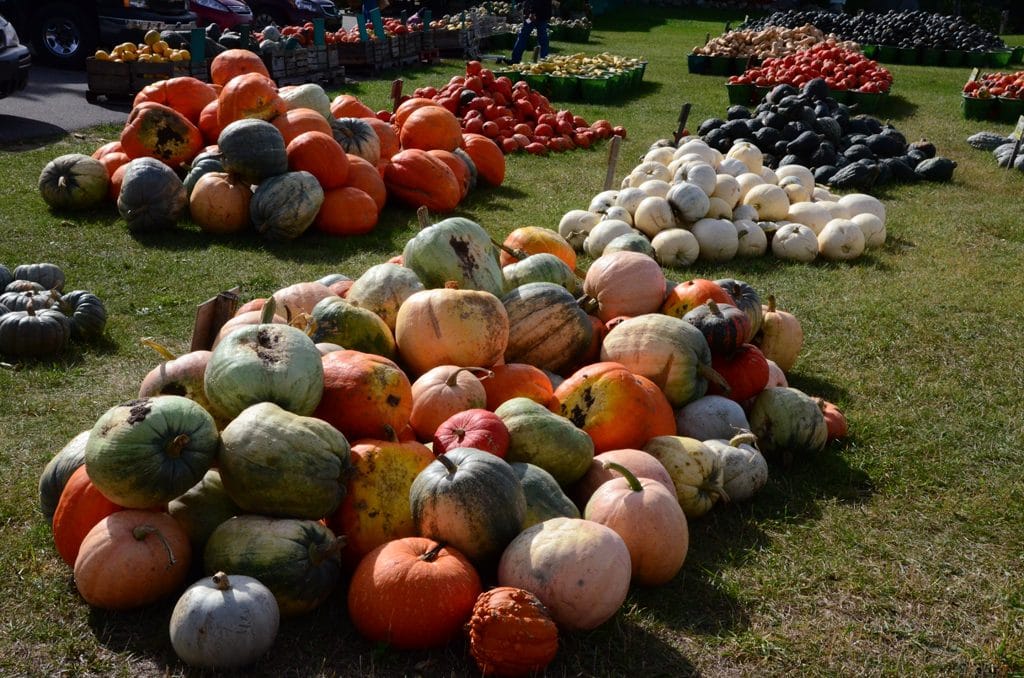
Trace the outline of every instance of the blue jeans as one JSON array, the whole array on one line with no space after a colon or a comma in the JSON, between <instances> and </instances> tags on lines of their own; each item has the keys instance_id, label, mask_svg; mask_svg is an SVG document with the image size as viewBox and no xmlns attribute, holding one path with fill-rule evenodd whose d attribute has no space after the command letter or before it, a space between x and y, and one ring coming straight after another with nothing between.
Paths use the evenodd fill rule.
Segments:
<instances>
[{"instance_id":1,"label":"blue jeans","mask_svg":"<svg viewBox=\"0 0 1024 678\"><path fill-rule=\"evenodd\" d=\"M548 57L549 49L547 26L547 22L533 22L529 19L525 20L512 49L511 61L514 63L519 63L525 50L528 39L535 27L537 34L537 39L540 50L540 58Z\"/></svg>"}]
</instances>

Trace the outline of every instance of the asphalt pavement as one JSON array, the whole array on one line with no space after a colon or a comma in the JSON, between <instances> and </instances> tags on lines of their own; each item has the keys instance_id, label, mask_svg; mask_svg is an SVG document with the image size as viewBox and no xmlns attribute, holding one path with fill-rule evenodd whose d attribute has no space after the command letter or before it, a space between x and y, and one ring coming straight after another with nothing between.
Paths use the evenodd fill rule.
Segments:
<instances>
[{"instance_id":1,"label":"asphalt pavement","mask_svg":"<svg viewBox=\"0 0 1024 678\"><path fill-rule=\"evenodd\" d=\"M105 123L124 124L131 102L108 102L102 99L94 105L86 101L86 71L55 69L33 63L30 71L28 87L0 100L0 150L24 146L33 142L48 143L82 129Z\"/></svg>"}]
</instances>

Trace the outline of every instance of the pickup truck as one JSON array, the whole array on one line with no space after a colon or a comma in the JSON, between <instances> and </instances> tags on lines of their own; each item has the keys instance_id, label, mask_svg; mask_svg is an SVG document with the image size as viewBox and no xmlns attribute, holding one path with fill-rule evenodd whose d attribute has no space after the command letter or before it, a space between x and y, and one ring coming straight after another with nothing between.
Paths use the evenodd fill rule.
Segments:
<instances>
[{"instance_id":1,"label":"pickup truck","mask_svg":"<svg viewBox=\"0 0 1024 678\"><path fill-rule=\"evenodd\" d=\"M196 15L188 10L188 0L0 0L0 11L16 28L23 41L32 45L35 57L41 62L58 67L83 68L86 59L100 46L110 47L126 40L139 42L148 29L160 30L173 27L186 28L195 27Z\"/></svg>"},{"instance_id":2,"label":"pickup truck","mask_svg":"<svg viewBox=\"0 0 1024 678\"><path fill-rule=\"evenodd\" d=\"M21 45L16 31L13 25L0 14L0 99L25 88L28 82L28 76L31 63L31 55L27 47Z\"/></svg>"}]
</instances>

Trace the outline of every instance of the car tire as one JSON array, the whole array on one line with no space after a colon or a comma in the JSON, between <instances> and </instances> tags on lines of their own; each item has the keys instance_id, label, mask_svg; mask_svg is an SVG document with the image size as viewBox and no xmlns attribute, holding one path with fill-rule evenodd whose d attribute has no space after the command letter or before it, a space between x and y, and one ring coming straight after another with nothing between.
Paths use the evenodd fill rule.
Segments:
<instances>
[{"instance_id":1,"label":"car tire","mask_svg":"<svg viewBox=\"0 0 1024 678\"><path fill-rule=\"evenodd\" d=\"M267 25L274 24L280 28L288 25L288 20L277 12L273 11L266 7L257 5L250 5L252 8L252 15L251 26L253 31L262 31Z\"/></svg>"},{"instance_id":2,"label":"car tire","mask_svg":"<svg viewBox=\"0 0 1024 678\"><path fill-rule=\"evenodd\" d=\"M56 67L80 69L84 67L85 59L96 50L98 30L94 19L90 19L84 12L72 5L65 3L54 3L43 6L35 15L32 24L32 41L36 55L40 61Z\"/></svg>"}]
</instances>

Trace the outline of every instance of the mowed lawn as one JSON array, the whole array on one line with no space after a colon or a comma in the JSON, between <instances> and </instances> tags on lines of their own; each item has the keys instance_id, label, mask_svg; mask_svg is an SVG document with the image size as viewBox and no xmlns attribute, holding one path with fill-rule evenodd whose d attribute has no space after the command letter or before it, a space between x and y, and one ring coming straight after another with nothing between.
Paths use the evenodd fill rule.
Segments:
<instances>
[{"instance_id":1,"label":"mowed lawn","mask_svg":"<svg viewBox=\"0 0 1024 678\"><path fill-rule=\"evenodd\" d=\"M887 246L851 263L798 265L766 258L668 271L671 279L734 277L748 282L801 319L806 341L790 384L838 403L850 420L850 438L787 470L773 468L768 486L747 505L717 505L707 516L690 522L691 548L683 571L666 587L633 590L619 614L595 631L565 635L547 676L810 675L1010 675L1024 673L1024 352L1020 345L1024 322L1024 174L997 169L991 154L969 148L966 137L982 128L1009 134L1011 125L963 120L959 93L969 70L891 65L896 80L889 108L879 113L912 139L927 138L958 164L953 183L890 187L880 193L889 213ZM110 316L104 341L75 346L58 359L0 369L0 599L0 675L185 675L168 641L167 624L174 600L125 614L94 611L83 602L38 510L37 481L45 461L110 407L135 396L140 380L161 359L138 340L153 336L176 352L187 352L197 303L238 285L245 300L336 271L352 277L398 253L417 228L413 210L389 205L372 235L341 240L310 233L291 243L265 243L254 234L214 239L188 224L166 233L132 237L112 207L89 214L50 214L38 194L35 183L45 162L62 153L88 152L117 136L116 128L100 128L0 151L0 264L50 261L65 268L68 289L88 289L105 300ZM553 44L559 52L607 52L649 60L641 93L614 106L567 105L590 122L602 117L629 130L615 176L621 179L654 140L671 136L682 103L693 103L689 129L728 107L723 78L688 74L685 54L741 17L642 7L597 17L589 45ZM344 587L312 615L284 621L273 650L246 674L274 676L463 676L477 673L463 639L434 652L401 652L362 641L347 620ZM563 212L585 207L604 182L608 145L539 158L511 156L504 186L473 193L454 213L477 221L498 238L523 224L556 227ZM387 108L392 77L404 77L406 89L445 82L463 66L452 60L331 91L356 93L374 109Z\"/></svg>"}]
</instances>

